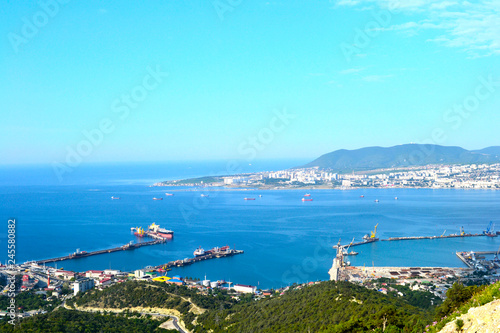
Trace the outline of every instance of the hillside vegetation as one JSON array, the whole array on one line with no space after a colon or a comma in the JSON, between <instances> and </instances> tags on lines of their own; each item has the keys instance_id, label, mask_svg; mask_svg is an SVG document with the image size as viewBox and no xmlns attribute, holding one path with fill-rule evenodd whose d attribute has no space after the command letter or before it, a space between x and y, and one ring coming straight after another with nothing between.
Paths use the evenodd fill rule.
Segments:
<instances>
[{"instance_id":1,"label":"hillside vegetation","mask_svg":"<svg viewBox=\"0 0 500 333\"><path fill-rule=\"evenodd\" d=\"M0 321L0 332L161 332L161 321L153 320L130 311L141 311L148 308L161 309L173 309L179 312L186 327L195 333L248 332L316 332L325 333L358 332L394 333L399 332L439 332L446 324L454 326L457 318L471 309L496 300L500 297L500 283L486 286L466 286L456 283L447 291L447 299L437 307L432 305L434 301L429 295L411 291L407 288L398 289L404 296L394 293L385 295L380 292L346 282L328 281L306 286L294 286L288 291L258 300L252 299L251 295L240 296L240 300L236 301L225 291L215 290L203 295L196 290L185 287L158 283L129 281L109 287L103 291L93 290L77 297L73 302L77 309L89 308L112 309L126 309L121 315L89 313L62 309L23 320L14 328L6 320Z\"/></svg>"},{"instance_id":2,"label":"hillside vegetation","mask_svg":"<svg viewBox=\"0 0 500 333\"><path fill-rule=\"evenodd\" d=\"M385 332L422 332L424 328L432 319L432 312L427 310L410 305L403 299L385 295L378 292L345 282L336 283L330 281L287 292L283 296L270 298L255 302L239 303L229 309L207 312L197 318L202 327L197 327L195 332L314 332L383 332L385 327Z\"/></svg>"},{"instance_id":3,"label":"hillside vegetation","mask_svg":"<svg viewBox=\"0 0 500 333\"><path fill-rule=\"evenodd\" d=\"M399 167L418 166L434 164L449 164L500 163L500 156L498 147L491 147L476 151L470 151L459 147L432 145L428 144L424 145L420 144L405 144L391 147L369 147L353 150L347 150L343 149L334 151L323 155L302 167L318 167L324 169L329 169L339 172L359 171Z\"/></svg>"},{"instance_id":4,"label":"hillside vegetation","mask_svg":"<svg viewBox=\"0 0 500 333\"><path fill-rule=\"evenodd\" d=\"M0 321L0 332L9 333L48 332L61 333L68 332L92 332L127 333L131 332L142 333L172 333L178 331L172 330L166 330L158 327L162 324L162 321L154 320L147 318L128 318L123 315L115 315L109 314L105 315L81 312L63 309L60 309L49 313L28 318L19 322L14 326L8 323L5 319Z\"/></svg>"}]
</instances>

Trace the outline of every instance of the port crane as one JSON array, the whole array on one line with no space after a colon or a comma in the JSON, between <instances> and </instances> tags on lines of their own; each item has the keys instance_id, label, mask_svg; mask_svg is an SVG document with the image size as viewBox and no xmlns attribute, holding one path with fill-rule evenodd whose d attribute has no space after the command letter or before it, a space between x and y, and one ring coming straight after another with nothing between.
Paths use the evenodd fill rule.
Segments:
<instances>
[{"instance_id":1,"label":"port crane","mask_svg":"<svg viewBox=\"0 0 500 333\"><path fill-rule=\"evenodd\" d=\"M462 237L465 233L463 226L460 228L460 234Z\"/></svg>"},{"instance_id":2,"label":"port crane","mask_svg":"<svg viewBox=\"0 0 500 333\"><path fill-rule=\"evenodd\" d=\"M353 243L355 238L353 238L351 242L349 244L345 252L348 253L349 249Z\"/></svg>"},{"instance_id":3,"label":"port crane","mask_svg":"<svg viewBox=\"0 0 500 333\"><path fill-rule=\"evenodd\" d=\"M351 242L349 244L346 249L344 247L343 252L343 254L346 255L357 255L358 253L354 251L353 250L350 254L349 250L354 241L355 238L353 238Z\"/></svg>"},{"instance_id":4,"label":"port crane","mask_svg":"<svg viewBox=\"0 0 500 333\"><path fill-rule=\"evenodd\" d=\"M483 231L484 234L490 236L496 236L496 234L494 230L495 226L495 225L491 220L486 230Z\"/></svg>"},{"instance_id":5,"label":"port crane","mask_svg":"<svg viewBox=\"0 0 500 333\"><path fill-rule=\"evenodd\" d=\"M443 237L445 235L446 231L445 229L443 233L440 237Z\"/></svg>"},{"instance_id":6,"label":"port crane","mask_svg":"<svg viewBox=\"0 0 500 333\"><path fill-rule=\"evenodd\" d=\"M377 223L374 228L374 231L371 231L371 235L370 238L376 238L376 234L378 225L378 223Z\"/></svg>"}]
</instances>

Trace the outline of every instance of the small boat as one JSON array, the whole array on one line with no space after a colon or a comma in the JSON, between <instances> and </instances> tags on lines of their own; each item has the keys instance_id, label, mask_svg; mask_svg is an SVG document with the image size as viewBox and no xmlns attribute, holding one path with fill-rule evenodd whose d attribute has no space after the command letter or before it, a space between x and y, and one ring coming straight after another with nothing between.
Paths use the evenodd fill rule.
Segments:
<instances>
[{"instance_id":1,"label":"small boat","mask_svg":"<svg viewBox=\"0 0 500 333\"><path fill-rule=\"evenodd\" d=\"M302 198L302 200L303 202L308 201L313 201L313 199L311 198Z\"/></svg>"},{"instance_id":2,"label":"small boat","mask_svg":"<svg viewBox=\"0 0 500 333\"><path fill-rule=\"evenodd\" d=\"M360 195L360 198L364 198L364 195Z\"/></svg>"},{"instance_id":3,"label":"small boat","mask_svg":"<svg viewBox=\"0 0 500 333\"><path fill-rule=\"evenodd\" d=\"M262 195L259 195L259 197L262 197Z\"/></svg>"},{"instance_id":4,"label":"small boat","mask_svg":"<svg viewBox=\"0 0 500 333\"><path fill-rule=\"evenodd\" d=\"M111 198L112 200L116 200L120 199L120 197L116 197L112 196Z\"/></svg>"},{"instance_id":5,"label":"small boat","mask_svg":"<svg viewBox=\"0 0 500 333\"><path fill-rule=\"evenodd\" d=\"M153 200L163 200L163 198L158 198L154 197Z\"/></svg>"},{"instance_id":6,"label":"small boat","mask_svg":"<svg viewBox=\"0 0 500 333\"><path fill-rule=\"evenodd\" d=\"M303 196L305 197L309 197L312 195L308 193L307 193Z\"/></svg>"},{"instance_id":7,"label":"small boat","mask_svg":"<svg viewBox=\"0 0 500 333\"><path fill-rule=\"evenodd\" d=\"M398 200L398 197L393 198L396 200Z\"/></svg>"},{"instance_id":8,"label":"small boat","mask_svg":"<svg viewBox=\"0 0 500 333\"><path fill-rule=\"evenodd\" d=\"M255 198L249 198L245 197L244 200L255 200Z\"/></svg>"},{"instance_id":9,"label":"small boat","mask_svg":"<svg viewBox=\"0 0 500 333\"><path fill-rule=\"evenodd\" d=\"M378 203L380 201L377 199L376 198L374 202Z\"/></svg>"},{"instance_id":10,"label":"small boat","mask_svg":"<svg viewBox=\"0 0 500 333\"><path fill-rule=\"evenodd\" d=\"M174 196L174 194L172 193L165 193L166 196Z\"/></svg>"},{"instance_id":11,"label":"small boat","mask_svg":"<svg viewBox=\"0 0 500 333\"><path fill-rule=\"evenodd\" d=\"M207 194L202 194L199 196L204 197L209 197L209 195Z\"/></svg>"}]
</instances>

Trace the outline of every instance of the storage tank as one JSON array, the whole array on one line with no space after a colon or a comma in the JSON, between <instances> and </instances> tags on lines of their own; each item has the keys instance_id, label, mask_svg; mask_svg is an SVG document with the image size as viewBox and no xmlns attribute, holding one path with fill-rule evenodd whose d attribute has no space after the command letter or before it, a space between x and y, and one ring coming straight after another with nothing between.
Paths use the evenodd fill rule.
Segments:
<instances>
[{"instance_id":1,"label":"storage tank","mask_svg":"<svg viewBox=\"0 0 500 333\"><path fill-rule=\"evenodd\" d=\"M202 283L202 285L206 287L210 287L210 280L203 280Z\"/></svg>"},{"instance_id":2,"label":"storage tank","mask_svg":"<svg viewBox=\"0 0 500 333\"><path fill-rule=\"evenodd\" d=\"M218 282L216 281L214 281L210 283L210 287L213 288L217 288L218 286Z\"/></svg>"}]
</instances>

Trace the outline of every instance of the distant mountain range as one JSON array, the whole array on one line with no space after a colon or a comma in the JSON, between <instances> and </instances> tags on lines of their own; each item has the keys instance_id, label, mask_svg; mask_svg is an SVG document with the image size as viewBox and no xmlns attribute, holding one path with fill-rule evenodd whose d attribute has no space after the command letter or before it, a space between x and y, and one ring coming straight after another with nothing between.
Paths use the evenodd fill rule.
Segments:
<instances>
[{"instance_id":1,"label":"distant mountain range","mask_svg":"<svg viewBox=\"0 0 500 333\"><path fill-rule=\"evenodd\" d=\"M347 150L343 149L334 151L323 155L302 167L308 168L313 167L318 167L322 169L329 169L338 172L358 171L402 167L419 166L433 164L449 164L500 163L500 146L494 146L478 150L467 150L460 147L425 144L406 144L390 147L369 147L353 150Z\"/></svg>"}]
</instances>

